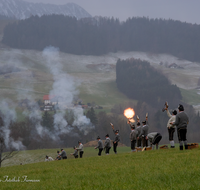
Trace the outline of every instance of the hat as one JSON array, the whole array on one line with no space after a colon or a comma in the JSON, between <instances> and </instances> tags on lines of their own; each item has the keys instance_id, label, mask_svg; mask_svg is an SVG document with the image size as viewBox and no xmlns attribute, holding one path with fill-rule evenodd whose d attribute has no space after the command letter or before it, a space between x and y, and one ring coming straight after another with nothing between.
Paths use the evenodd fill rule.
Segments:
<instances>
[{"instance_id":1,"label":"hat","mask_svg":"<svg viewBox=\"0 0 200 190\"><path fill-rule=\"evenodd\" d=\"M144 124L146 124L146 120L141 122Z\"/></svg>"},{"instance_id":2,"label":"hat","mask_svg":"<svg viewBox=\"0 0 200 190\"><path fill-rule=\"evenodd\" d=\"M99 135L97 138L98 139L100 139Z\"/></svg>"},{"instance_id":3,"label":"hat","mask_svg":"<svg viewBox=\"0 0 200 190\"><path fill-rule=\"evenodd\" d=\"M179 104L178 108L180 112L181 111L184 111L184 109L183 105Z\"/></svg>"},{"instance_id":4,"label":"hat","mask_svg":"<svg viewBox=\"0 0 200 190\"><path fill-rule=\"evenodd\" d=\"M115 130L115 133L119 133L119 130Z\"/></svg>"},{"instance_id":5,"label":"hat","mask_svg":"<svg viewBox=\"0 0 200 190\"><path fill-rule=\"evenodd\" d=\"M107 133L105 137L109 137L109 133L108 135Z\"/></svg>"},{"instance_id":6,"label":"hat","mask_svg":"<svg viewBox=\"0 0 200 190\"><path fill-rule=\"evenodd\" d=\"M59 151L56 152L59 153Z\"/></svg>"},{"instance_id":7,"label":"hat","mask_svg":"<svg viewBox=\"0 0 200 190\"><path fill-rule=\"evenodd\" d=\"M139 123L138 121L137 126L140 126L140 122Z\"/></svg>"},{"instance_id":8,"label":"hat","mask_svg":"<svg viewBox=\"0 0 200 190\"><path fill-rule=\"evenodd\" d=\"M78 144L82 142L78 141Z\"/></svg>"},{"instance_id":9,"label":"hat","mask_svg":"<svg viewBox=\"0 0 200 190\"><path fill-rule=\"evenodd\" d=\"M135 125L133 124L131 127L131 129L135 129Z\"/></svg>"},{"instance_id":10,"label":"hat","mask_svg":"<svg viewBox=\"0 0 200 190\"><path fill-rule=\"evenodd\" d=\"M177 115L177 111L175 110L173 110L172 113L173 115Z\"/></svg>"}]
</instances>

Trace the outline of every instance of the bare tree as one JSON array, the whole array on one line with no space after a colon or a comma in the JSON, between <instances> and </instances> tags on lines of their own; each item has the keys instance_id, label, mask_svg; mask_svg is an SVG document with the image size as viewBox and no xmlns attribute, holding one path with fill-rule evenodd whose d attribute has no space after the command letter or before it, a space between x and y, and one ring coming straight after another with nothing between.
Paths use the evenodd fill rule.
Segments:
<instances>
[{"instance_id":1,"label":"bare tree","mask_svg":"<svg viewBox=\"0 0 200 190\"><path fill-rule=\"evenodd\" d=\"M1 168L1 164L4 160L12 158L14 156L18 153L18 151L12 150L9 151L4 153L2 152L4 151L6 147L5 148L4 138L2 137L0 137L0 166Z\"/></svg>"},{"instance_id":2,"label":"bare tree","mask_svg":"<svg viewBox=\"0 0 200 190\"><path fill-rule=\"evenodd\" d=\"M4 160L12 158L12 157L18 153L18 151L16 151L13 149L8 150L5 144L5 140L3 136L3 133L2 128L4 125L3 116L0 110L0 166L1 168L1 164Z\"/></svg>"}]
</instances>

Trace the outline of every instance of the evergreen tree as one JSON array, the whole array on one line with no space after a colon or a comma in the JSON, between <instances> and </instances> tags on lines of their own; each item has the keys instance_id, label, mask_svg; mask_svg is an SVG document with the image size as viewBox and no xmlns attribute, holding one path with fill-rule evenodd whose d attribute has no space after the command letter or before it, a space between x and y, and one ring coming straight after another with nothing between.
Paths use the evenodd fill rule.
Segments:
<instances>
[{"instance_id":1,"label":"evergreen tree","mask_svg":"<svg viewBox=\"0 0 200 190\"><path fill-rule=\"evenodd\" d=\"M50 112L46 111L45 111L42 117L42 126L48 128L49 130L53 130L53 124L54 126L53 120L54 122L52 115L48 113Z\"/></svg>"},{"instance_id":2,"label":"evergreen tree","mask_svg":"<svg viewBox=\"0 0 200 190\"><path fill-rule=\"evenodd\" d=\"M86 112L86 117L90 119L91 123L95 125L98 123L97 117L93 107L92 106L90 110L88 110L87 114Z\"/></svg>"},{"instance_id":3,"label":"evergreen tree","mask_svg":"<svg viewBox=\"0 0 200 190\"><path fill-rule=\"evenodd\" d=\"M62 15L44 15L40 17L34 16L27 19L14 22L6 26L4 30L4 34L2 42L7 45L14 48L43 50L47 46L51 45L59 48L61 51L74 54L93 55L102 55L109 52L124 51L142 51L154 53L164 53L171 54L180 58L195 61L200 61L200 56L199 52L200 46L200 25L171 20L159 19L154 19L135 17L127 19L125 22L121 22L117 19L111 18L98 18L98 22L95 18L90 18L77 20L76 18Z\"/></svg>"},{"instance_id":4,"label":"evergreen tree","mask_svg":"<svg viewBox=\"0 0 200 190\"><path fill-rule=\"evenodd\" d=\"M125 94L129 98L147 102L147 103L156 106L154 107L159 107L163 105L163 103L167 100L169 101L170 105L175 106L182 98L179 88L175 85L171 85L168 79L160 72L151 66L149 62L138 59L128 59L126 60L118 60L116 67L116 81L118 89Z\"/></svg>"}]
</instances>

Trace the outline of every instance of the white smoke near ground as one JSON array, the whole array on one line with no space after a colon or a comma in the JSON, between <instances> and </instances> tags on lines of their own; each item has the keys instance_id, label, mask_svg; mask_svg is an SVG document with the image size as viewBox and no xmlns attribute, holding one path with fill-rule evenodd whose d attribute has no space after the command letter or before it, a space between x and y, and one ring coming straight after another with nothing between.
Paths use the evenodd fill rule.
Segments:
<instances>
[{"instance_id":1,"label":"white smoke near ground","mask_svg":"<svg viewBox=\"0 0 200 190\"><path fill-rule=\"evenodd\" d=\"M35 125L35 129L37 133L40 137L42 137L46 135L53 139L54 140L55 140L59 137L55 136L57 135L51 132L46 128L41 125L42 118L42 114L40 110L38 105L36 103L36 106L32 106L31 108L31 112L29 112L28 117L29 115L29 119L33 121Z\"/></svg>"},{"instance_id":2,"label":"white smoke near ground","mask_svg":"<svg viewBox=\"0 0 200 190\"><path fill-rule=\"evenodd\" d=\"M8 101L10 103L12 102L9 100L5 100L1 102L0 103L0 107L2 111L3 117L3 126L1 126L1 136L3 137L5 145L7 149L14 149L16 150L25 149L25 147L22 143L21 140L15 140L11 137L10 136L11 133L10 126L11 123L16 121L16 114L15 109L9 107Z\"/></svg>"},{"instance_id":3,"label":"white smoke near ground","mask_svg":"<svg viewBox=\"0 0 200 190\"><path fill-rule=\"evenodd\" d=\"M84 133L84 135L85 135L94 127L90 121L90 119L85 116L83 112L83 109L79 107L78 107L74 109L73 108L74 117L75 119L72 125L75 126L77 126L80 131Z\"/></svg>"},{"instance_id":4,"label":"white smoke near ground","mask_svg":"<svg viewBox=\"0 0 200 190\"><path fill-rule=\"evenodd\" d=\"M59 49L52 47L48 47L44 49L42 54L44 58L40 61L43 61L45 65L52 73L54 82L53 81L52 89L49 93L50 96L56 96L59 103L59 109L54 115L54 126L53 130L50 130L46 127L41 125L43 112L40 109L39 105L35 101L34 86L35 80L32 71L24 67L24 66L20 60L23 55L23 51L13 50L12 49L13 53L5 51L1 56L2 60L6 64L11 66L1 66L2 74L11 74L15 73L19 79L17 85L15 82L13 85L18 102L25 101L28 109L24 109L23 115L29 118L34 124L33 135L36 133L41 137L46 136L56 141L60 139L59 135L67 134L71 134L69 135L78 137L78 133L73 132L74 127L85 135L89 132L94 128L89 119L85 116L81 107L74 107L73 102L74 96L78 96L77 86L78 84L74 80L69 74L63 72L63 66L61 63L59 53ZM6 148L21 150L19 149L26 149L22 142L22 139L14 140L11 136L10 124L16 121L17 117L16 111L15 111L18 104L13 102L9 99L3 99L0 103L0 107L3 112L4 117L2 118L4 122L4 126L1 127L1 135L4 137ZM71 127L66 120L66 110L72 110L74 117L74 121ZM28 62L27 62L27 64L33 64Z\"/></svg>"},{"instance_id":5,"label":"white smoke near ground","mask_svg":"<svg viewBox=\"0 0 200 190\"><path fill-rule=\"evenodd\" d=\"M73 97L79 93L76 89L76 84L73 79L69 74L63 72L63 67L60 61L59 50L59 49L51 46L44 48L43 55L46 60L46 65L50 70L53 75L54 81L54 83L52 89L49 94L51 97L55 96L58 98L60 110L54 116L54 127L57 133L60 131L62 133L67 133L71 132L72 128L73 127L69 126L67 121L64 117L66 113L66 109L72 109L74 114L74 119L75 119L72 125L75 126L82 132L86 135L90 130L94 128L95 127L91 124L90 119L86 118L83 113L83 109L79 107L73 107Z\"/></svg>"}]
</instances>

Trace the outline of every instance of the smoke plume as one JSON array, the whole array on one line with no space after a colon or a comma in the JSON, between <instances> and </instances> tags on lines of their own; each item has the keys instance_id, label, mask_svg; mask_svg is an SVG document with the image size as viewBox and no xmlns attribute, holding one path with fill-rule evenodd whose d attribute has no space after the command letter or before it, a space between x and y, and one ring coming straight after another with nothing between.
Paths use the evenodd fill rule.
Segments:
<instances>
[{"instance_id":1,"label":"smoke plume","mask_svg":"<svg viewBox=\"0 0 200 190\"><path fill-rule=\"evenodd\" d=\"M90 119L86 118L83 113L83 109L79 107L73 107L73 100L74 96L78 94L78 91L76 89L76 84L73 79L69 74L63 72L63 67L60 61L59 53L59 49L51 46L46 48L45 48L43 52L43 55L46 60L46 65L49 69L53 76L54 80L53 87L49 94L51 97L55 96L57 97L59 102L60 102L59 106L61 109L54 116L54 128L58 135L59 131L61 132L59 133L67 133L71 132L72 128L72 127L68 125L68 123L64 117L66 113L66 109L72 109L72 110L74 114L74 119L75 119L72 125L75 126L82 132L86 135L94 126L91 124Z\"/></svg>"},{"instance_id":2,"label":"smoke plume","mask_svg":"<svg viewBox=\"0 0 200 190\"><path fill-rule=\"evenodd\" d=\"M10 107L8 103L8 102L12 103L11 102L10 100L5 100L1 102L0 103L1 110L3 110L3 122L4 122L2 127L1 128L1 135L4 139L4 142L7 149L13 149L18 150L23 149L25 148L21 141L17 140L16 142L14 139L10 137L11 130L10 129L10 124L16 120L16 114L15 109L11 108Z\"/></svg>"}]
</instances>

